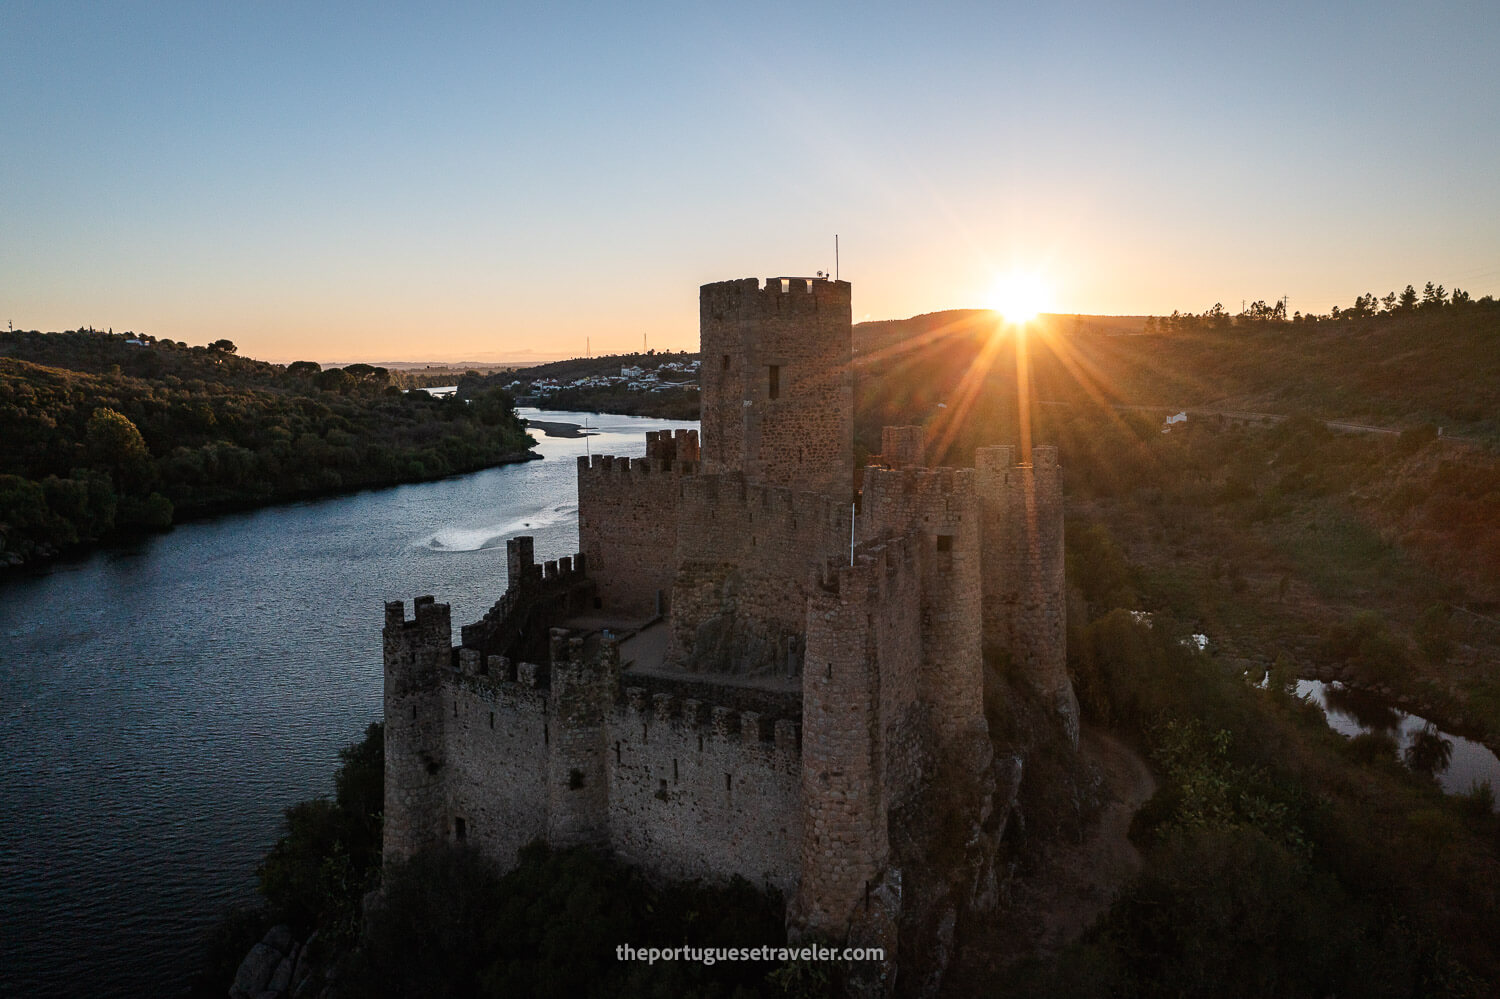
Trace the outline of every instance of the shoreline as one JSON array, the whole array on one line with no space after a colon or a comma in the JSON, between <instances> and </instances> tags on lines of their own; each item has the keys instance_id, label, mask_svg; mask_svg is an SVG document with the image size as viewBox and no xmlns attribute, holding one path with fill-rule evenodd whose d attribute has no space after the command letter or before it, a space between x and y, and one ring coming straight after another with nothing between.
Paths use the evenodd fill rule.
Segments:
<instances>
[{"instance_id":1,"label":"shoreline","mask_svg":"<svg viewBox=\"0 0 1500 999\"><path fill-rule=\"evenodd\" d=\"M230 501L197 508L179 518L175 509L172 524L162 529L136 528L114 528L98 538L53 549L46 554L23 556L20 562L10 562L0 552L0 579L12 578L33 571L39 571L68 560L88 558L111 544L152 535L168 533L178 526L221 516L252 512L273 507L336 498L368 491L439 481L508 465L543 459L535 450L513 452L475 467L455 470L440 475L310 490L263 500Z\"/></svg>"},{"instance_id":2,"label":"shoreline","mask_svg":"<svg viewBox=\"0 0 1500 999\"><path fill-rule=\"evenodd\" d=\"M547 421L522 418L527 428L540 430L546 437L575 439L593 435L597 433L597 428L590 428L586 431L578 424L567 422Z\"/></svg>"}]
</instances>

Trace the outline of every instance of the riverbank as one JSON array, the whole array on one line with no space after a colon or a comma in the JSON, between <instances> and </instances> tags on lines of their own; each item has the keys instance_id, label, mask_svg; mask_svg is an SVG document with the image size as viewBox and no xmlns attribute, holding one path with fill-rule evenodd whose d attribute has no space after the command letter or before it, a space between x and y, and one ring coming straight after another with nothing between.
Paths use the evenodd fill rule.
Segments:
<instances>
[{"instance_id":1,"label":"riverbank","mask_svg":"<svg viewBox=\"0 0 1500 999\"><path fill-rule=\"evenodd\" d=\"M0 551L0 578L43 568L60 560L86 558L101 549L157 534L168 533L178 526L225 516L298 503L348 496L370 491L438 481L469 475L489 469L542 459L542 455L532 449L504 454L496 459L434 475L394 477L388 480L309 489L262 499L227 500L190 508L181 513L174 509L171 524L159 529L117 528L97 537L63 545L44 543L28 552ZM547 437L583 437L583 433L554 433L539 427ZM557 423L544 426L563 428L575 425Z\"/></svg>"},{"instance_id":2,"label":"riverbank","mask_svg":"<svg viewBox=\"0 0 1500 999\"><path fill-rule=\"evenodd\" d=\"M596 432L592 429L586 430L575 423L556 422L527 419L523 421L529 429L540 430L545 436L554 438L573 439L591 436Z\"/></svg>"}]
</instances>

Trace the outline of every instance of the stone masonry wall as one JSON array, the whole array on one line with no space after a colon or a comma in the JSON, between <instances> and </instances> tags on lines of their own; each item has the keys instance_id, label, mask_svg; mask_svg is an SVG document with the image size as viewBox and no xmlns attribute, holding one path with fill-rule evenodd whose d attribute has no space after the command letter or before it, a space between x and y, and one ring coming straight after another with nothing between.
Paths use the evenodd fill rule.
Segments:
<instances>
[{"instance_id":1,"label":"stone masonry wall","mask_svg":"<svg viewBox=\"0 0 1500 999\"><path fill-rule=\"evenodd\" d=\"M757 885L772 885L790 896L797 884L801 840L800 767L796 722L658 693L652 698L640 687L627 687L624 700L609 714L606 733L611 847L626 860L671 877L718 879L737 874Z\"/></svg>"},{"instance_id":2,"label":"stone masonry wall","mask_svg":"<svg viewBox=\"0 0 1500 999\"><path fill-rule=\"evenodd\" d=\"M976 454L985 556L983 567L983 624L985 645L1009 650L1014 667L1057 712L1075 745L1078 737L1078 707L1066 667L1065 580L1061 474L1055 446L1034 446L1031 464L1016 464L1012 446L978 448Z\"/></svg>"},{"instance_id":3,"label":"stone masonry wall","mask_svg":"<svg viewBox=\"0 0 1500 999\"><path fill-rule=\"evenodd\" d=\"M848 550L849 507L828 498L777 487L749 484L738 474L682 477L678 503L677 570L673 586L669 660L695 670L736 673L791 673L800 662L809 578L829 557Z\"/></svg>"},{"instance_id":4,"label":"stone masonry wall","mask_svg":"<svg viewBox=\"0 0 1500 999\"><path fill-rule=\"evenodd\" d=\"M804 819L799 888L791 916L802 927L842 936L869 899L869 891L888 863L890 850L889 819L892 805L910 794L918 778L914 763L920 756L916 675L919 670L921 539L915 535L881 544L860 545L855 565L829 570L822 576L809 604L807 620L807 661L804 674L802 795Z\"/></svg>"},{"instance_id":5,"label":"stone masonry wall","mask_svg":"<svg viewBox=\"0 0 1500 999\"><path fill-rule=\"evenodd\" d=\"M917 467L924 466L926 430L923 426L887 426L882 428L882 441L880 462L892 468Z\"/></svg>"},{"instance_id":6,"label":"stone masonry wall","mask_svg":"<svg viewBox=\"0 0 1500 999\"><path fill-rule=\"evenodd\" d=\"M477 654L465 658L465 668L445 680L443 698L448 772L445 779L447 835L455 834L455 818L464 820L467 841L507 869L516 863L521 846L546 835L548 755L551 740L547 689L538 684L540 668L524 663L517 670L499 656L491 657L487 673L476 673Z\"/></svg>"},{"instance_id":7,"label":"stone masonry wall","mask_svg":"<svg viewBox=\"0 0 1500 999\"><path fill-rule=\"evenodd\" d=\"M976 472L971 469L916 469L894 470L868 468L857 534L863 541L915 532L922 537L921 612L922 669L919 696L931 706L933 720L943 746L951 747L986 728L983 711L980 524Z\"/></svg>"},{"instance_id":8,"label":"stone masonry wall","mask_svg":"<svg viewBox=\"0 0 1500 999\"><path fill-rule=\"evenodd\" d=\"M663 601L669 599L676 568L679 481L696 468L695 462L652 457L630 459L598 455L578 458L579 542L604 610L647 617L657 611L659 592Z\"/></svg>"},{"instance_id":9,"label":"stone masonry wall","mask_svg":"<svg viewBox=\"0 0 1500 999\"><path fill-rule=\"evenodd\" d=\"M431 595L415 599L412 620L406 620L403 601L387 602L383 635L385 737L383 855L386 862L403 859L444 837L443 783L446 754L441 686L452 662L450 606L436 603Z\"/></svg>"},{"instance_id":10,"label":"stone masonry wall","mask_svg":"<svg viewBox=\"0 0 1500 999\"><path fill-rule=\"evenodd\" d=\"M852 490L852 390L850 284L804 278L769 278L763 288L756 278L703 285L700 290L701 416L703 465L706 472L743 472L748 479L844 497Z\"/></svg>"}]
</instances>

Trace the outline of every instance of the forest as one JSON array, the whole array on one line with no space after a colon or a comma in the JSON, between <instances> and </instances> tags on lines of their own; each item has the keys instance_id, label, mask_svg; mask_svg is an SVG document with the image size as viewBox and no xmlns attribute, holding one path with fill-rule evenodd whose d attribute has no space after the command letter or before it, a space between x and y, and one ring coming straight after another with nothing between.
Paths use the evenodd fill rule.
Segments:
<instances>
[{"instance_id":1,"label":"forest","mask_svg":"<svg viewBox=\"0 0 1500 999\"><path fill-rule=\"evenodd\" d=\"M443 399L403 387L402 376L362 363L328 369L308 360L281 366L240 357L227 339L199 347L84 330L65 333L0 332L0 566L27 563L125 532L163 529L186 518L340 491L429 479L527 458L534 443L516 415L512 398L499 388Z\"/></svg>"}]
</instances>

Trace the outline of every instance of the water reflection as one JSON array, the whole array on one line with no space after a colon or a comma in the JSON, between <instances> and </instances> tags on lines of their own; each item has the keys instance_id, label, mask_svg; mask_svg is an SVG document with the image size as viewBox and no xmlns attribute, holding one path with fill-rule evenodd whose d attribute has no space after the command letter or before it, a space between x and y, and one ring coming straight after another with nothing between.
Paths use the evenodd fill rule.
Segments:
<instances>
[{"instance_id":1,"label":"water reflection","mask_svg":"<svg viewBox=\"0 0 1500 999\"><path fill-rule=\"evenodd\" d=\"M1395 732L1401 725L1401 713L1381 698L1364 690L1339 684L1333 684L1324 689L1327 710L1337 712L1353 720L1366 731Z\"/></svg>"},{"instance_id":2,"label":"water reflection","mask_svg":"<svg viewBox=\"0 0 1500 999\"><path fill-rule=\"evenodd\" d=\"M1434 774L1445 793L1466 795L1485 781L1493 788L1500 789L1500 759L1483 744L1443 731L1428 719L1400 710L1373 694L1335 682L1299 680L1296 686L1296 695L1314 702L1324 709L1329 726L1344 735L1351 737L1370 732L1383 732L1392 737L1403 760L1415 771Z\"/></svg>"}]
</instances>

